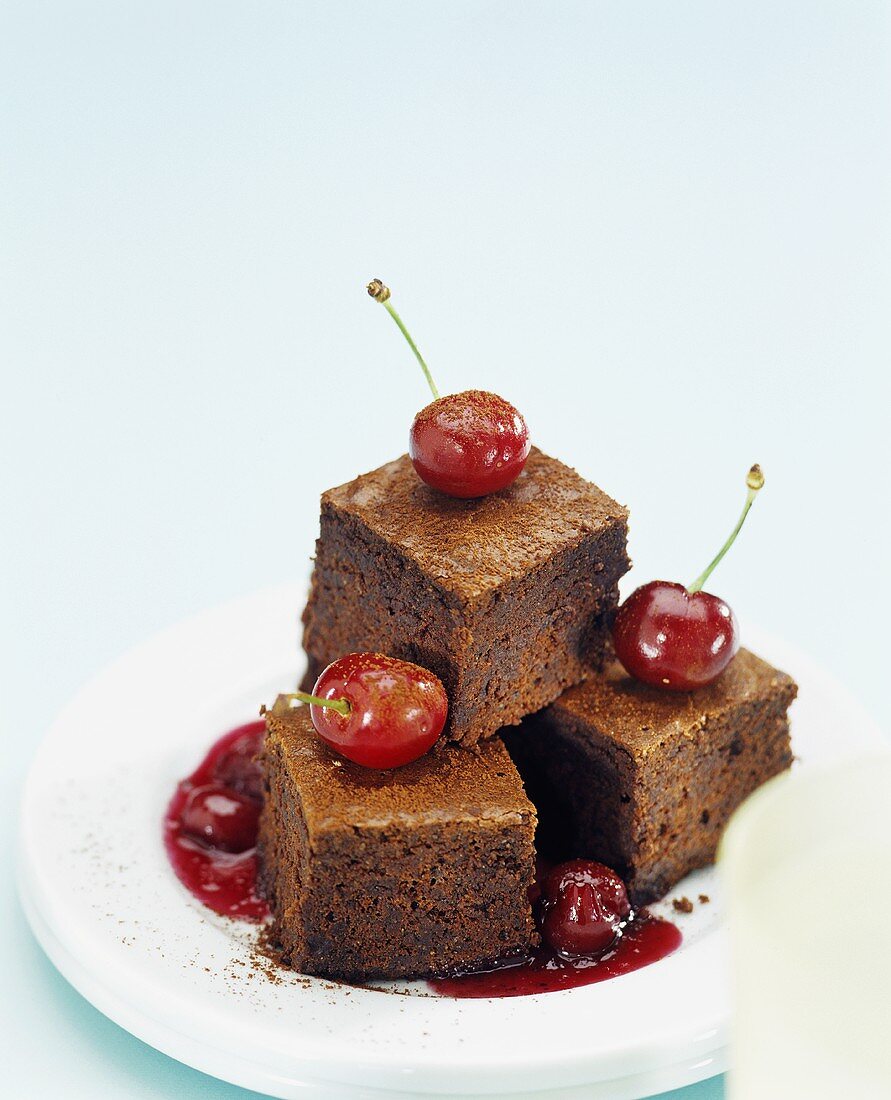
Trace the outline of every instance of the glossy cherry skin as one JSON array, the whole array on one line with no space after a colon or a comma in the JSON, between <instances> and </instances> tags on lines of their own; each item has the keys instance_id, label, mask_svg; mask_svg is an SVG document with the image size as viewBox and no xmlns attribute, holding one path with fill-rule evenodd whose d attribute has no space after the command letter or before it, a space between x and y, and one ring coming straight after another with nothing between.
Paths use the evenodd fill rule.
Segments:
<instances>
[{"instance_id":1,"label":"glossy cherry skin","mask_svg":"<svg viewBox=\"0 0 891 1100\"><path fill-rule=\"evenodd\" d=\"M499 396L479 389L440 397L417 414L410 430L409 452L416 471L421 479L434 488L453 497L475 498L491 494L512 484L524 468L531 446L526 422L516 408Z\"/></svg>"},{"instance_id":2,"label":"glossy cherry skin","mask_svg":"<svg viewBox=\"0 0 891 1100\"><path fill-rule=\"evenodd\" d=\"M733 611L721 598L702 591L692 594L681 584L662 581L653 581L635 590L618 610L613 627L613 638L616 655L629 674L641 681L667 690L678 691L693 690L713 682L725 669L739 649L739 627Z\"/></svg>"},{"instance_id":3,"label":"glossy cherry skin","mask_svg":"<svg viewBox=\"0 0 891 1100\"><path fill-rule=\"evenodd\" d=\"M181 813L182 828L185 833L208 846L225 852L238 853L246 851L256 846L259 814L259 804L254 800L218 784L210 784L194 788L189 794Z\"/></svg>"},{"instance_id":4,"label":"glossy cherry skin","mask_svg":"<svg viewBox=\"0 0 891 1100\"><path fill-rule=\"evenodd\" d=\"M254 722L242 727L242 731L216 760L213 773L216 781L229 789L259 801L263 798L263 777L257 758L262 746L264 735L262 726L258 729L258 723Z\"/></svg>"},{"instance_id":5,"label":"glossy cherry skin","mask_svg":"<svg viewBox=\"0 0 891 1100\"><path fill-rule=\"evenodd\" d=\"M317 679L313 694L325 699L346 699L352 709L346 716L333 709L314 705L310 707L313 725L321 738L334 750L355 763L375 769L395 768L416 760L431 748L442 732L448 712L448 699L441 681L431 672L417 665L377 653L359 653L346 656L330 664Z\"/></svg>"},{"instance_id":6,"label":"glossy cherry skin","mask_svg":"<svg viewBox=\"0 0 891 1100\"><path fill-rule=\"evenodd\" d=\"M632 913L624 883L609 867L593 861L577 859L556 866L547 875L542 886L542 935L547 944L560 954L570 957L595 955L609 948L615 941L623 923Z\"/></svg>"}]
</instances>

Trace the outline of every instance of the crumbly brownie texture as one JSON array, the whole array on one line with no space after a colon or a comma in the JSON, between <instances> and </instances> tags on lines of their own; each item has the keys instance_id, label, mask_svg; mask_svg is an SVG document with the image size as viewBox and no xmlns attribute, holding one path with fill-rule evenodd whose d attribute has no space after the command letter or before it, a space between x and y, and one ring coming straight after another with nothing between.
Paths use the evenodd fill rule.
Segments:
<instances>
[{"instance_id":1,"label":"crumbly brownie texture","mask_svg":"<svg viewBox=\"0 0 891 1100\"><path fill-rule=\"evenodd\" d=\"M667 693L632 680L614 663L602 674L565 693L559 700L506 735L506 741L540 815L539 846L557 859L578 856L601 860L624 876L633 903L639 906L662 896L687 873L714 860L720 835L731 812L755 789L792 763L787 710L798 692L794 680L744 649L714 684L690 693Z\"/></svg>"},{"instance_id":2,"label":"crumbly brownie texture","mask_svg":"<svg viewBox=\"0 0 891 1100\"><path fill-rule=\"evenodd\" d=\"M303 686L310 691L320 671L333 660L352 651L382 651L427 667L442 679L451 700L445 738L471 744L541 708L603 663L607 629L618 599L618 581L630 566L626 554L627 510L563 464L533 449L522 475L506 490L474 501L445 497L419 480L407 455L322 496L321 526L310 597L304 616L304 645L310 662Z\"/></svg>"},{"instance_id":3,"label":"crumbly brownie texture","mask_svg":"<svg viewBox=\"0 0 891 1100\"><path fill-rule=\"evenodd\" d=\"M527 893L534 875L535 811L504 746L497 738L473 750L452 747L390 772L366 769L335 756L314 734L307 707L269 716L262 759L267 789L261 821L259 845L261 880L274 917L270 938L285 963L302 972L351 979L425 976L479 965L497 957L525 951L538 942Z\"/></svg>"}]
</instances>

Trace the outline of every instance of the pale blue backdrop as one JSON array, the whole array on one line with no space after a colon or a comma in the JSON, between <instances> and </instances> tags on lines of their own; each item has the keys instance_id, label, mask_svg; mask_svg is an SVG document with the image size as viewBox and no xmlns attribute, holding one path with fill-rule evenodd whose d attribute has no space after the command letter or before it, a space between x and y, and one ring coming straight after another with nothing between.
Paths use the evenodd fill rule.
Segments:
<instances>
[{"instance_id":1,"label":"pale blue backdrop","mask_svg":"<svg viewBox=\"0 0 891 1100\"><path fill-rule=\"evenodd\" d=\"M144 635L202 607L305 572L319 491L397 454L426 389L392 325L362 291L373 274L388 280L444 391L478 385L501 391L525 411L536 439L633 507L634 580L695 577L737 515L746 466L760 460L769 480L743 539L712 582L740 614L812 652L887 723L889 380L891 34L887 4L872 2L477 3L91 2L6 1L0 13L0 148L3 287L0 422L2 498L2 931L0 1061L9 1096L234 1097L247 1095L169 1061L105 1021L57 977L30 938L11 891L11 849L18 790L34 746L53 714L83 680ZM723 1086L717 1081L683 1092L684 1100L715 1100Z\"/></svg>"}]
</instances>

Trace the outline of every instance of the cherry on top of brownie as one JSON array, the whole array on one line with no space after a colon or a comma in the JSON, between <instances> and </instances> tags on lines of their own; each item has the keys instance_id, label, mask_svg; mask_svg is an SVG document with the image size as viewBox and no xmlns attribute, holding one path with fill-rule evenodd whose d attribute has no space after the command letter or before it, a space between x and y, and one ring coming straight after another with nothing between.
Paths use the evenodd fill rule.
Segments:
<instances>
[{"instance_id":1,"label":"cherry on top of brownie","mask_svg":"<svg viewBox=\"0 0 891 1100\"><path fill-rule=\"evenodd\" d=\"M267 719L272 737L282 739L288 748L284 763L300 793L301 810L310 836L336 831L383 830L463 823L506 825L513 821L534 819L535 811L525 794L503 745L497 739L470 750L430 753L402 767L386 770L367 768L340 757L326 746L312 728L308 706L271 712Z\"/></svg>"},{"instance_id":2,"label":"cherry on top of brownie","mask_svg":"<svg viewBox=\"0 0 891 1100\"><path fill-rule=\"evenodd\" d=\"M532 447L525 469L511 486L487 497L467 500L445 496L420 481L407 454L322 495L322 507L333 507L353 516L416 563L426 576L467 603L516 577L527 573L588 535L627 523L627 510L568 466Z\"/></svg>"}]
</instances>

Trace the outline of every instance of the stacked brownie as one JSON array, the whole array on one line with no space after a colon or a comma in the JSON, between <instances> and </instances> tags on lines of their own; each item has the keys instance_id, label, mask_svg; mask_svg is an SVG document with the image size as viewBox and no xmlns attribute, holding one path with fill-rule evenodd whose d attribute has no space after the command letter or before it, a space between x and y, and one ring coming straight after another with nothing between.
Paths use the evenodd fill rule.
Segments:
<instances>
[{"instance_id":1,"label":"stacked brownie","mask_svg":"<svg viewBox=\"0 0 891 1100\"><path fill-rule=\"evenodd\" d=\"M595 858L616 870L624 878L633 904L642 905L660 897L686 874L713 861L726 820L746 796L792 763L787 711L798 690L793 680L743 648L716 682L691 693L669 693L631 679L615 661L603 673L564 693L556 702L506 734L505 739L542 819L538 843L545 856Z\"/></svg>"},{"instance_id":2,"label":"stacked brownie","mask_svg":"<svg viewBox=\"0 0 891 1100\"><path fill-rule=\"evenodd\" d=\"M322 668L349 652L381 651L432 670L442 681L450 698L446 739L470 745L540 709L603 664L608 621L618 601L618 581L630 566L626 555L627 511L568 467L533 448L523 473L508 489L473 501L445 496L420 481L407 455L324 495L312 587L304 618L304 644L310 664L303 687L310 691Z\"/></svg>"},{"instance_id":3,"label":"stacked brownie","mask_svg":"<svg viewBox=\"0 0 891 1100\"><path fill-rule=\"evenodd\" d=\"M670 694L630 682L611 661L608 640L620 579L627 569L627 511L570 468L534 449L522 474L511 486L485 498L465 500L444 496L420 481L406 456L324 494L311 594L304 615L308 691L325 665L350 652L379 651L420 664L439 675L449 695L449 719L442 738L430 754L402 768L374 772L337 757L315 736L307 709L272 708L263 757L267 791L260 832L261 874L274 917L272 936L286 962L304 972L351 978L423 976L482 965L527 950L538 941L529 899L534 876L536 822L549 855L600 859L625 875L636 904L660 895L689 870L712 860L723 822L744 796L791 761L786 711L795 691L793 682L750 654L741 653L715 685L694 693Z\"/></svg>"},{"instance_id":4,"label":"stacked brownie","mask_svg":"<svg viewBox=\"0 0 891 1100\"><path fill-rule=\"evenodd\" d=\"M265 888L275 917L274 935L284 962L304 972L343 977L426 975L523 952L537 939L528 898L533 879L536 815L503 743L494 737L471 751L450 746L392 771L371 770L335 756L315 734L307 707L275 713L269 716L265 760L269 790L262 828Z\"/></svg>"}]
</instances>

